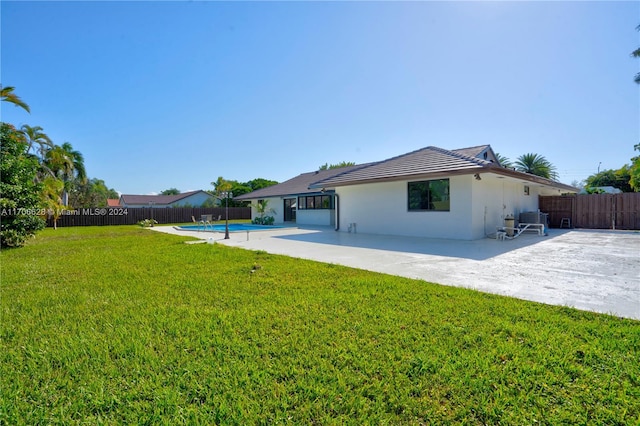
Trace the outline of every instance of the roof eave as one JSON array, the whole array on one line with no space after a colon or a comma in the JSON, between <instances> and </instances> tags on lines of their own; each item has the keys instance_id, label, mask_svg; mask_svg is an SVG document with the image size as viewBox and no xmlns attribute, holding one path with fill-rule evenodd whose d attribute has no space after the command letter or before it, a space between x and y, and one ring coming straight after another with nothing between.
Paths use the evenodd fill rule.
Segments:
<instances>
[{"instance_id":1,"label":"roof eave","mask_svg":"<svg viewBox=\"0 0 640 426\"><path fill-rule=\"evenodd\" d=\"M476 173L485 167L478 165L462 169L457 170L441 171L425 173L419 173L380 178L364 179L354 180L342 182L330 183L324 183L321 181L310 185L310 188L331 188L355 185L375 183L400 181L407 180L425 178L435 178L471 174Z\"/></svg>"},{"instance_id":2,"label":"roof eave","mask_svg":"<svg viewBox=\"0 0 640 426\"><path fill-rule=\"evenodd\" d=\"M296 192L284 193L265 195L256 195L248 196L252 193L244 194L241 196L235 197L232 199L240 201L246 201L258 199L271 198L276 198L293 197L301 195L311 195L323 192L319 189L315 191L301 192Z\"/></svg>"},{"instance_id":3,"label":"roof eave","mask_svg":"<svg viewBox=\"0 0 640 426\"><path fill-rule=\"evenodd\" d=\"M386 182L402 181L406 180L426 178L430 179L473 174L480 172L489 172L504 175L510 177L560 189L571 192L579 192L578 188L538 176L509 169L496 165L478 165L462 169L424 173L420 173L390 177L369 179L364 179L333 183L317 182L309 186L311 188L333 188L356 185Z\"/></svg>"},{"instance_id":4,"label":"roof eave","mask_svg":"<svg viewBox=\"0 0 640 426\"><path fill-rule=\"evenodd\" d=\"M545 178L535 175L521 172L499 166L491 166L487 168L490 172L528 181L531 182L552 187L570 192L579 192L581 189L549 179Z\"/></svg>"}]
</instances>

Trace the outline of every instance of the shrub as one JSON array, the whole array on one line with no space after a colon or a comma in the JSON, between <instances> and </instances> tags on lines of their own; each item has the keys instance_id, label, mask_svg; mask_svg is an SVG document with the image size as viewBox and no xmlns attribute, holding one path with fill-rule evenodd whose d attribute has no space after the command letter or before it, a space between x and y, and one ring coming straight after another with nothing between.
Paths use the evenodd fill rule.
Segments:
<instances>
[{"instance_id":1,"label":"shrub","mask_svg":"<svg viewBox=\"0 0 640 426\"><path fill-rule=\"evenodd\" d=\"M257 217L252 220L253 225L254 224L263 225L273 225L275 220L276 219L272 216L265 216L261 217Z\"/></svg>"},{"instance_id":2,"label":"shrub","mask_svg":"<svg viewBox=\"0 0 640 426\"><path fill-rule=\"evenodd\" d=\"M0 227L0 247L21 247L27 238L34 236L36 232L45 227L45 221L39 217L43 212L40 203L40 194L42 190L42 185L36 183L35 179L39 165L36 158L26 154L27 145L22 136L12 125L5 123L0 123L0 174L2 178L0 182L0 208L1 212Z\"/></svg>"},{"instance_id":3,"label":"shrub","mask_svg":"<svg viewBox=\"0 0 640 426\"><path fill-rule=\"evenodd\" d=\"M154 225L159 223L156 220L152 219L145 219L143 220L138 222L138 225L144 228L149 227L153 227Z\"/></svg>"}]
</instances>

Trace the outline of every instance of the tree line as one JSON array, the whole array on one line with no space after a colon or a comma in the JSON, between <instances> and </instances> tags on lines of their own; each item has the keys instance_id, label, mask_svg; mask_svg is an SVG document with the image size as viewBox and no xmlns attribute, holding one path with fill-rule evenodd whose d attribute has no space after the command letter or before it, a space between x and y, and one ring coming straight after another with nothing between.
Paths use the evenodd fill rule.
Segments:
<instances>
[{"instance_id":1,"label":"tree line","mask_svg":"<svg viewBox=\"0 0 640 426\"><path fill-rule=\"evenodd\" d=\"M104 181L96 178L89 179L85 168L83 155L68 142L56 145L40 126L23 125L19 130L10 123L0 122L0 138L1 146L0 171L2 178L0 184L0 213L2 214L0 226L0 246L5 247L21 246L27 238L45 226L45 217L52 216L57 219L65 208L107 207L107 198L119 198L117 192L107 187ZM0 87L1 100L12 104L30 113L30 106L16 94L13 86Z\"/></svg>"}]
</instances>

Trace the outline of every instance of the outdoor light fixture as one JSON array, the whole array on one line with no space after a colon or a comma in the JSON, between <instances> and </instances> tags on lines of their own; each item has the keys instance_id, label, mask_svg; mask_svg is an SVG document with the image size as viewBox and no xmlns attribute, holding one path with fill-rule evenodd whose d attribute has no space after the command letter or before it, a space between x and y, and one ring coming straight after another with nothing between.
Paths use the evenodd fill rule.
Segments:
<instances>
[{"instance_id":1,"label":"outdoor light fixture","mask_svg":"<svg viewBox=\"0 0 640 426\"><path fill-rule=\"evenodd\" d=\"M228 218L228 201L229 197L233 197L233 195L231 191L221 191L220 195L225 198L226 205L225 230L225 235L224 239L229 239Z\"/></svg>"},{"instance_id":2,"label":"outdoor light fixture","mask_svg":"<svg viewBox=\"0 0 640 426\"><path fill-rule=\"evenodd\" d=\"M479 174L477 172L475 175L474 173L474 178L477 180L481 180L481 178Z\"/></svg>"}]
</instances>

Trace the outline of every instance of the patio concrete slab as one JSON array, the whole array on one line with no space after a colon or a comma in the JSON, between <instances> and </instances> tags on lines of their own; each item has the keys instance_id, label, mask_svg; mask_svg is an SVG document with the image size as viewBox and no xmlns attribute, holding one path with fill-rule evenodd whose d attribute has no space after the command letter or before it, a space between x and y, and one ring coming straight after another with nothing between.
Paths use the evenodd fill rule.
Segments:
<instances>
[{"instance_id":1,"label":"patio concrete slab","mask_svg":"<svg viewBox=\"0 0 640 426\"><path fill-rule=\"evenodd\" d=\"M524 234L513 240L500 241L492 239L462 241L337 232L328 227L280 228L270 231L262 231L230 233L230 239L225 240L223 233L183 231L170 226L157 226L153 230L198 238L226 245L342 265L442 284L461 287L533 301L576 308L640 320L640 232L583 230L549 230L549 236Z\"/></svg>"}]
</instances>

